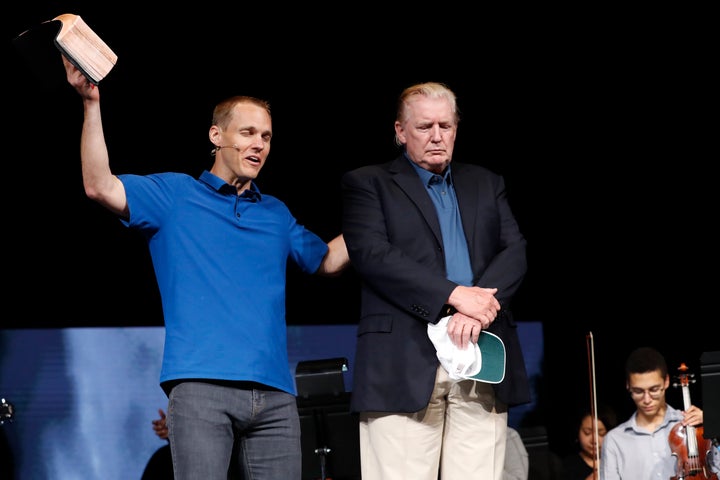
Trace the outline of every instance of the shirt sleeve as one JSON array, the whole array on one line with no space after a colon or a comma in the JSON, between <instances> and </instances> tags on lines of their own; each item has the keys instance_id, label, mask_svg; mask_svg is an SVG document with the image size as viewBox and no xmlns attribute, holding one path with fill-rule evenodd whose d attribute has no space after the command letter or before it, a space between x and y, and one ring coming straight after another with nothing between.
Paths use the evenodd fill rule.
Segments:
<instances>
[{"instance_id":1,"label":"shirt sleeve","mask_svg":"<svg viewBox=\"0 0 720 480\"><path fill-rule=\"evenodd\" d=\"M502 480L527 480L529 473L529 456L527 451L518 432L511 428L508 428L506 454Z\"/></svg>"}]
</instances>

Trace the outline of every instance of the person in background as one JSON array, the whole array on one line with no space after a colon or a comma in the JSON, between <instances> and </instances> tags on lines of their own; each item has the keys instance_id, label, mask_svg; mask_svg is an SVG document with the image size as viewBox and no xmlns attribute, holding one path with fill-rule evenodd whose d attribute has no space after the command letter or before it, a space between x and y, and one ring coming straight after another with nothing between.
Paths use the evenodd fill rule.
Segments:
<instances>
[{"instance_id":1,"label":"person in background","mask_svg":"<svg viewBox=\"0 0 720 480\"><path fill-rule=\"evenodd\" d=\"M342 234L327 243L297 221L283 202L260 191L256 180L267 159L273 134L270 107L266 101L248 96L234 96L216 104L208 134L214 158L211 168L197 177L175 172L141 175L112 173L101 118L100 90L63 56L67 80L81 97L84 116L80 141L81 170L85 194L117 216L122 224L140 233L147 241L160 293L166 335L159 383L168 396L167 424L176 480L225 480L232 465L252 480L300 479L301 475L301 436L294 381L289 367L286 331L286 274L290 263L306 274L339 275L349 262ZM143 150L151 157L164 149ZM107 265L108 276L113 274L112 265Z\"/></svg>"},{"instance_id":2,"label":"person in background","mask_svg":"<svg viewBox=\"0 0 720 480\"><path fill-rule=\"evenodd\" d=\"M597 444L595 433L594 416L591 411L582 412L577 429L577 435L576 439L577 451L563 458L562 462L563 480L594 480L598 478L598 466L603 440L607 432L617 425L617 416L614 410L608 405L599 405L597 409Z\"/></svg>"},{"instance_id":3,"label":"person in background","mask_svg":"<svg viewBox=\"0 0 720 480\"><path fill-rule=\"evenodd\" d=\"M153 430L159 438L166 440L168 439L168 429L166 419L166 415L165 411L161 408L158 409L159 418L152 420L152 426Z\"/></svg>"},{"instance_id":4,"label":"person in background","mask_svg":"<svg viewBox=\"0 0 720 480\"><path fill-rule=\"evenodd\" d=\"M396 141L403 153L388 163L361 167L343 174L343 232L352 264L361 279L361 309L358 327L351 410L359 413L362 478L377 480L409 479L426 480L450 479L474 478L501 480L505 463L508 406L530 402L530 389L516 326L511 311L511 301L526 274L526 243L511 210L503 177L481 166L454 161L453 153L460 117L454 92L443 83L429 82L410 86L401 93L394 125ZM437 324L446 322L447 336L458 349L471 348L485 329L502 339L508 355L504 378L497 384L466 379L453 379L441 364L428 333L428 324Z\"/></svg>"},{"instance_id":5,"label":"person in background","mask_svg":"<svg viewBox=\"0 0 720 480\"><path fill-rule=\"evenodd\" d=\"M174 475L171 452L169 442L156 450L148 462L144 470L141 480L174 480ZM168 440L168 432L166 420L166 412L161 408L157 410L160 418L152 420L152 426L153 430L158 437L163 440Z\"/></svg>"},{"instance_id":6,"label":"person in background","mask_svg":"<svg viewBox=\"0 0 720 480\"><path fill-rule=\"evenodd\" d=\"M529 454L518 431L508 425L507 432L507 443L504 468L503 471L502 480L528 480L529 472Z\"/></svg>"},{"instance_id":7,"label":"person in background","mask_svg":"<svg viewBox=\"0 0 720 480\"><path fill-rule=\"evenodd\" d=\"M665 359L660 352L651 347L640 347L630 352L625 365L626 388L637 409L627 421L608 431L603 442L600 467L600 480L667 479L678 476L678 459L673 454L669 439L674 426L678 424L685 426L700 426L703 422L703 411L693 404L685 411L678 410L666 403L666 392L670 385L670 377ZM709 471L720 472L720 467L715 458L714 465L707 465Z\"/></svg>"}]
</instances>

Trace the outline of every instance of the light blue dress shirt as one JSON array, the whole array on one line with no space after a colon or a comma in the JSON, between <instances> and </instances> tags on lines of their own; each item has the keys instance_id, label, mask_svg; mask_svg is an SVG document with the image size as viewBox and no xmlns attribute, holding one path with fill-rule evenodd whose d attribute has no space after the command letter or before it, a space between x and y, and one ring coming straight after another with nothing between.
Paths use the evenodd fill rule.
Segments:
<instances>
[{"instance_id":1,"label":"light blue dress shirt","mask_svg":"<svg viewBox=\"0 0 720 480\"><path fill-rule=\"evenodd\" d=\"M617 426L609 431L604 438L601 451L600 474L600 480L667 480L678 475L677 468L677 457L673 455L669 440L669 436L673 428L683 417L682 412L668 405L663 422L653 432L649 432L637 425L637 412L633 413L629 420ZM714 455L708 455L706 459L712 471L720 471L719 459Z\"/></svg>"}]
</instances>

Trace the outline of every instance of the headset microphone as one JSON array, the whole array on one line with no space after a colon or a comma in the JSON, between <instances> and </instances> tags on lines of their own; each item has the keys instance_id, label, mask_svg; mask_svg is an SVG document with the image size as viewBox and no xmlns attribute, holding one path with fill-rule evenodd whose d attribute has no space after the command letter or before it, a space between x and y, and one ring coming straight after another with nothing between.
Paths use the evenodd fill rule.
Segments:
<instances>
[{"instance_id":1,"label":"headset microphone","mask_svg":"<svg viewBox=\"0 0 720 480\"><path fill-rule=\"evenodd\" d=\"M238 151L240 151L240 149L237 144L232 144L234 145L226 146L218 146L214 148L211 152L211 155L215 155L220 149L227 148L232 148Z\"/></svg>"}]
</instances>

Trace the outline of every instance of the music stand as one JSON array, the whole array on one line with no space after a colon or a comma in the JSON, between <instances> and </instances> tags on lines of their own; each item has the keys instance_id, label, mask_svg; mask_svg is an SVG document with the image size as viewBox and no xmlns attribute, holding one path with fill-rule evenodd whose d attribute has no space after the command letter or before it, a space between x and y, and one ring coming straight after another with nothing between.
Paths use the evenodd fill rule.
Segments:
<instances>
[{"instance_id":1,"label":"music stand","mask_svg":"<svg viewBox=\"0 0 720 480\"><path fill-rule=\"evenodd\" d=\"M348 371L347 358L331 358L327 359L298 362L295 373L296 385L298 393L297 400L301 423L303 449L303 479L308 478L317 479L316 474L309 478L305 472L316 472L314 457L319 460L320 480L327 480L329 472L336 480L343 466L351 466L353 462L340 462L335 465L330 453L348 456L348 451L354 453L357 448L354 444L349 446L345 438L351 430L350 426L356 424L349 414L349 393L345 391L343 373ZM346 422L341 428L331 428L331 423Z\"/></svg>"}]
</instances>

